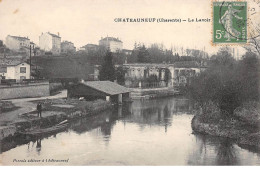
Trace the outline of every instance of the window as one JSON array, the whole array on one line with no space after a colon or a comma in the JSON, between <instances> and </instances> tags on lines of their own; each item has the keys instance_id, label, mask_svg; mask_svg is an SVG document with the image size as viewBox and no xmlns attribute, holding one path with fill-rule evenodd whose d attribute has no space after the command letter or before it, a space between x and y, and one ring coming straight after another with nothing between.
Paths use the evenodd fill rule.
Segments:
<instances>
[{"instance_id":1,"label":"window","mask_svg":"<svg viewBox=\"0 0 260 172\"><path fill-rule=\"evenodd\" d=\"M26 73L26 67L20 67L20 73Z\"/></svg>"}]
</instances>

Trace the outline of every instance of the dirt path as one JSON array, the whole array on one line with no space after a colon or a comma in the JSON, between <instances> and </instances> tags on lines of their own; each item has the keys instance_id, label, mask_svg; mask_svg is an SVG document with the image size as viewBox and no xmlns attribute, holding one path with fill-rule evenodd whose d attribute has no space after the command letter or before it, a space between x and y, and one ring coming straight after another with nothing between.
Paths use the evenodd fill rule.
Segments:
<instances>
[{"instance_id":1,"label":"dirt path","mask_svg":"<svg viewBox=\"0 0 260 172\"><path fill-rule=\"evenodd\" d=\"M18 119L19 119L19 115L30 112L36 110L36 104L29 101L39 100L50 99L66 98L67 96L67 90L64 90L60 92L62 93L56 94L58 95L44 97L32 98L13 99L7 100L10 101L16 106L21 108L18 109L13 111L2 113L0 115L0 126L3 125L5 125L14 121Z\"/></svg>"}]
</instances>

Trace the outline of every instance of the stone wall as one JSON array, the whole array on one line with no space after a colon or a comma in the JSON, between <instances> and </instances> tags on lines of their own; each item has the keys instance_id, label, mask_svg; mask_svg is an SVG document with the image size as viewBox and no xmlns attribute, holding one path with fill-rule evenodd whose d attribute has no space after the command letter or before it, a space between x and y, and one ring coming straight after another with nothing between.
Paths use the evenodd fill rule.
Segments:
<instances>
[{"instance_id":1,"label":"stone wall","mask_svg":"<svg viewBox=\"0 0 260 172\"><path fill-rule=\"evenodd\" d=\"M19 85L5 86L1 86L0 89L0 100L3 99L8 99L21 98L32 97L36 97L49 96L50 94L49 86L49 82L43 82L41 83L32 83L24 85Z\"/></svg>"},{"instance_id":2,"label":"stone wall","mask_svg":"<svg viewBox=\"0 0 260 172\"><path fill-rule=\"evenodd\" d=\"M1 140L8 137L13 136L15 134L16 130L15 126L1 126L0 129L0 140Z\"/></svg>"}]
</instances>

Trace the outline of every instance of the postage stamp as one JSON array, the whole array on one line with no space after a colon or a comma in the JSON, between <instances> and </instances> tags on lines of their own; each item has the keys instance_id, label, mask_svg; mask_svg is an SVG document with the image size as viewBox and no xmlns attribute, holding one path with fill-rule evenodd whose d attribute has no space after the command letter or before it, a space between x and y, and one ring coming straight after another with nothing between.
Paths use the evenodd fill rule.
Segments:
<instances>
[{"instance_id":1,"label":"postage stamp","mask_svg":"<svg viewBox=\"0 0 260 172\"><path fill-rule=\"evenodd\" d=\"M248 10L247 9L248 5L246 1L220 1L216 2L213 2L213 7L212 5L213 11L213 37L212 42L215 44L243 44L247 43L247 35L248 30L247 25L247 14Z\"/></svg>"}]
</instances>

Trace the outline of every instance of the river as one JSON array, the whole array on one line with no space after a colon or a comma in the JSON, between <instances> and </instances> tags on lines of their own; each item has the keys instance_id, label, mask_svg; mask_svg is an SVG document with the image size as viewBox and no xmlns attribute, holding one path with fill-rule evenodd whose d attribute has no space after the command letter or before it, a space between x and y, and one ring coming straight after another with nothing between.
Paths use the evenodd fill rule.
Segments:
<instances>
[{"instance_id":1,"label":"river","mask_svg":"<svg viewBox=\"0 0 260 172\"><path fill-rule=\"evenodd\" d=\"M193 116L192 111L193 105L188 99L172 97L163 99L140 101L135 101L130 105L103 112L93 117L76 121L72 123L68 130L57 134L45 137L41 139L28 141L14 140L0 144L1 148L0 161L4 165L260 165L260 153L241 148L230 139L216 137L192 133L191 122ZM52 162L55 160L61 160L65 162Z\"/></svg>"}]
</instances>

